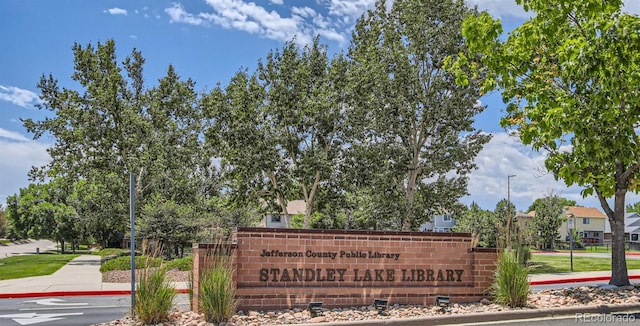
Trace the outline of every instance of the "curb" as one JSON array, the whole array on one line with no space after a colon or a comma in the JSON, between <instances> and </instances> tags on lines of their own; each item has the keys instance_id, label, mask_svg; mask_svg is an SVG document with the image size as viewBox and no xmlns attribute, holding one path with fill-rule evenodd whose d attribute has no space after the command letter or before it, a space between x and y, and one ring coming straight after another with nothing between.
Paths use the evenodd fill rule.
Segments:
<instances>
[{"instance_id":1,"label":"curb","mask_svg":"<svg viewBox=\"0 0 640 326\"><path fill-rule=\"evenodd\" d=\"M561 279L545 280L531 281L528 283L532 286L541 285L557 284L572 283L588 282L603 281L609 281L611 277L609 276L596 276L594 277L570 278ZM640 279L640 275L628 275L629 279Z\"/></svg>"},{"instance_id":2,"label":"curb","mask_svg":"<svg viewBox=\"0 0 640 326\"><path fill-rule=\"evenodd\" d=\"M622 312L640 309L640 304L620 304L618 305L608 305L590 306L568 307L541 309L526 309L498 312L476 313L456 315L450 315L430 317L423 317L400 319L372 320L368 320L344 322L326 322L321 324L325 326L364 325L387 325L410 326L437 325L447 325L468 324L485 322L489 322L550 317L573 316L576 322L580 321L580 318L589 318L587 314L608 314L614 312ZM316 326L319 324L299 324L299 326Z\"/></svg>"},{"instance_id":3,"label":"curb","mask_svg":"<svg viewBox=\"0 0 640 326\"><path fill-rule=\"evenodd\" d=\"M57 296L101 296L124 295L130 295L132 290L99 290L97 291L65 291L43 292L36 292L14 293L0 293L0 299L19 298L44 297ZM179 294L188 294L190 289L175 289L175 292Z\"/></svg>"}]
</instances>

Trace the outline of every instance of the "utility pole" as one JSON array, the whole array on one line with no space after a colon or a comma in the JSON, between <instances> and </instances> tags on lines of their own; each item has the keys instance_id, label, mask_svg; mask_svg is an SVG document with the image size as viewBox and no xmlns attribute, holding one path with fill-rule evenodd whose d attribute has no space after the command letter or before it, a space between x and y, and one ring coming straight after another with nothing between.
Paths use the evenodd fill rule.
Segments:
<instances>
[{"instance_id":1,"label":"utility pole","mask_svg":"<svg viewBox=\"0 0 640 326\"><path fill-rule=\"evenodd\" d=\"M507 246L510 247L511 245L511 233L512 229L513 217L511 211L510 189L510 180L511 178L517 176L514 174L510 175L508 175L508 194L507 198L508 202L507 223Z\"/></svg>"}]
</instances>

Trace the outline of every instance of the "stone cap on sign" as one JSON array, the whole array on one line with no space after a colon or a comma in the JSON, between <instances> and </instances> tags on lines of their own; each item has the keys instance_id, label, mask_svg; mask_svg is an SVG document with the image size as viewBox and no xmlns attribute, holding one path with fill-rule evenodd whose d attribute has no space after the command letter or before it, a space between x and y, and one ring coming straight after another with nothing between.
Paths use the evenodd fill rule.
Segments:
<instances>
[{"instance_id":1,"label":"stone cap on sign","mask_svg":"<svg viewBox=\"0 0 640 326\"><path fill-rule=\"evenodd\" d=\"M193 243L192 246L193 249L223 249L221 248L230 249L234 249L238 246L237 245L236 243L228 242L225 242L221 243Z\"/></svg>"},{"instance_id":2,"label":"stone cap on sign","mask_svg":"<svg viewBox=\"0 0 640 326\"><path fill-rule=\"evenodd\" d=\"M233 231L242 232L251 232L274 233L284 233L301 234L305 233L318 234L324 234L324 233L336 235L336 234L355 235L386 235L391 236L395 235L400 236L415 236L448 237L470 237L471 233L443 232L432 232L410 231L384 231L362 230L345 230L323 229L302 229L280 228L241 227L236 227Z\"/></svg>"}]
</instances>

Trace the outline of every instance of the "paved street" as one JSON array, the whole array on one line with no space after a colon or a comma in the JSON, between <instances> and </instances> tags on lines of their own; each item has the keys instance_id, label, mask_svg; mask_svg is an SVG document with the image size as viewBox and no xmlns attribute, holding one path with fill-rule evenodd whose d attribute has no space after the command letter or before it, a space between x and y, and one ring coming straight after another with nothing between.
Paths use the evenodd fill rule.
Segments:
<instances>
[{"instance_id":1,"label":"paved street","mask_svg":"<svg viewBox=\"0 0 640 326\"><path fill-rule=\"evenodd\" d=\"M7 326L40 324L44 326L74 326L87 325L119 319L128 314L130 309L130 296L98 296L96 297L52 297L38 298L6 299L0 300L0 325Z\"/></svg>"},{"instance_id":2,"label":"paved street","mask_svg":"<svg viewBox=\"0 0 640 326\"><path fill-rule=\"evenodd\" d=\"M16 244L0 245L0 258L18 255L23 254L35 254L39 247L40 253L50 249L55 251L56 247L56 243L52 241L48 240L34 240L21 244Z\"/></svg>"},{"instance_id":3,"label":"paved street","mask_svg":"<svg viewBox=\"0 0 640 326\"><path fill-rule=\"evenodd\" d=\"M25 298L15 299L0 299L0 325L5 326L40 324L44 326L83 326L120 319L129 314L131 307L131 295L115 295L113 296L78 296ZM177 294L174 307L185 310L189 310L189 300L187 294Z\"/></svg>"}]
</instances>

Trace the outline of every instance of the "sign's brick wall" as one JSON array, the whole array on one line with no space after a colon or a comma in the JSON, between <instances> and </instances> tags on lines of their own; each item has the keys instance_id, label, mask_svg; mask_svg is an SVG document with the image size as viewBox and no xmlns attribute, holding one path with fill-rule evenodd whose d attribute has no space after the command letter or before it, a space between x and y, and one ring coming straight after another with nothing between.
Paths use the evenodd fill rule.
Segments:
<instances>
[{"instance_id":1,"label":"sign's brick wall","mask_svg":"<svg viewBox=\"0 0 640 326\"><path fill-rule=\"evenodd\" d=\"M496 265L497 251L472 248L470 234L453 233L311 230L248 228L239 228L233 234L235 273L240 309L264 309L304 307L311 301L322 301L324 307L370 305L375 298L388 299L390 303L432 305L437 295L449 296L452 302L471 302L481 300L490 286ZM194 290L197 290L197 281L208 245L194 245Z\"/></svg>"}]
</instances>

